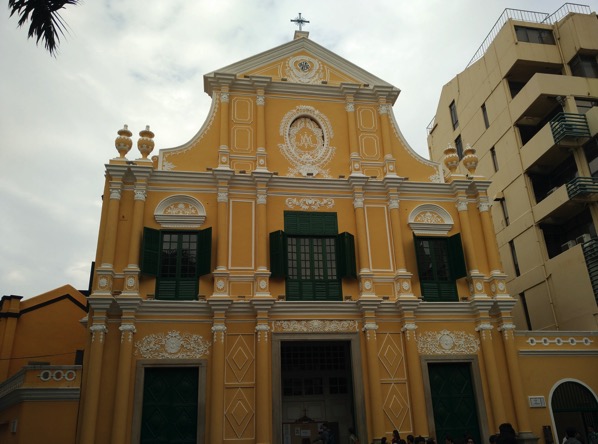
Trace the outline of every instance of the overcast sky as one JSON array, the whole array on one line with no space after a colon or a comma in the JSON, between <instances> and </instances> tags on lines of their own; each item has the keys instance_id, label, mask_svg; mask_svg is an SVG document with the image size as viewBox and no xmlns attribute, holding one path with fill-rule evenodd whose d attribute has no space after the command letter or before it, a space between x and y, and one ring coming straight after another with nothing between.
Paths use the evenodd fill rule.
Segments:
<instances>
[{"instance_id":1,"label":"overcast sky","mask_svg":"<svg viewBox=\"0 0 598 444\"><path fill-rule=\"evenodd\" d=\"M203 92L203 75L291 40L296 28L290 21L300 13L311 22L305 27L314 41L402 90L393 110L399 125L410 146L427 158L426 127L434 115L442 86L463 70L505 8L513 8L552 13L563 4L557 1L477 0L300 1L152 0L88 0L61 13L70 28L54 58L27 36L27 28L17 29L17 17L9 18L6 0L0 8L0 149L2 164L0 178L0 294L31 297L68 283L82 290L88 287L90 265L95 255L104 178L104 164L117 153L113 145L117 130L126 122L136 138L147 123L155 133L156 150L182 145L197 133L206 117L211 99ZM596 9L596 0L580 2Z\"/></svg>"}]
</instances>

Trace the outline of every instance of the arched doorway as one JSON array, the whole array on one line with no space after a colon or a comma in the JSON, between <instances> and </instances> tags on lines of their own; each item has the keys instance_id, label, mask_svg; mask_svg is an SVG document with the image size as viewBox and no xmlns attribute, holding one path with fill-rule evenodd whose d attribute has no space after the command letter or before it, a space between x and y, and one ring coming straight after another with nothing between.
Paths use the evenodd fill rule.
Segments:
<instances>
[{"instance_id":1,"label":"arched doorway","mask_svg":"<svg viewBox=\"0 0 598 444\"><path fill-rule=\"evenodd\" d=\"M554 421L555 431L555 438L557 443L561 443L565 435L565 430L569 427L574 427L581 435L584 442L588 442L587 437L587 428L590 426L597 430L598 426L598 401L595 394L588 388L584 385L575 381L569 380L561 383L555 388L551 396L551 408Z\"/></svg>"}]
</instances>

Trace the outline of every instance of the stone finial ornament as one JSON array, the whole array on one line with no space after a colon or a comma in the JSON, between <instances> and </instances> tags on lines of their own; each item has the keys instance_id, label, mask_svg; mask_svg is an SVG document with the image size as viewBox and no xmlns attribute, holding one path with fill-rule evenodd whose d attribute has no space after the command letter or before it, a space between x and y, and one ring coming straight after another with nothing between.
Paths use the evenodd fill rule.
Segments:
<instances>
[{"instance_id":1,"label":"stone finial ornament","mask_svg":"<svg viewBox=\"0 0 598 444\"><path fill-rule=\"evenodd\" d=\"M449 143L447 147L444 151L445 156L444 157L444 163L451 173L455 172L459 164L459 156L455 147L454 147Z\"/></svg>"},{"instance_id":2,"label":"stone finial ornament","mask_svg":"<svg viewBox=\"0 0 598 444\"><path fill-rule=\"evenodd\" d=\"M115 147L119 153L120 157L124 159L126 155L131 148L133 143L131 138L132 132L128 130L128 125L124 124L123 128L118 131L118 135L115 141Z\"/></svg>"},{"instance_id":3,"label":"stone finial ornament","mask_svg":"<svg viewBox=\"0 0 598 444\"><path fill-rule=\"evenodd\" d=\"M139 135L140 137L138 140L137 145L143 159L147 159L148 155L153 151L155 145L153 139L155 135L150 129L148 124L144 130L140 131Z\"/></svg>"},{"instance_id":4,"label":"stone finial ornament","mask_svg":"<svg viewBox=\"0 0 598 444\"><path fill-rule=\"evenodd\" d=\"M479 160L475 150L468 143L464 151L464 155L462 160L463 164L472 176L474 174L478 165Z\"/></svg>"}]
</instances>

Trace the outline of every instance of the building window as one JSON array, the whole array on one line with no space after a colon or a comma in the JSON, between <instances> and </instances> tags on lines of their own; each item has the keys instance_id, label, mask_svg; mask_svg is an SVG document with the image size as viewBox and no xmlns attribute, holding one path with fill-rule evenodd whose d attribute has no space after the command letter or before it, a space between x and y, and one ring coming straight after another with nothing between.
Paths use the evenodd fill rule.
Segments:
<instances>
[{"instance_id":1,"label":"building window","mask_svg":"<svg viewBox=\"0 0 598 444\"><path fill-rule=\"evenodd\" d=\"M591 55L577 54L569 63L573 77L574 76L587 77L594 78L598 78L598 61L596 55Z\"/></svg>"},{"instance_id":2,"label":"building window","mask_svg":"<svg viewBox=\"0 0 598 444\"><path fill-rule=\"evenodd\" d=\"M593 99L577 98L576 96L575 100L578 111L578 113L583 114L585 114L594 107L598 106L598 100Z\"/></svg>"},{"instance_id":3,"label":"building window","mask_svg":"<svg viewBox=\"0 0 598 444\"><path fill-rule=\"evenodd\" d=\"M484 122L485 128L488 129L490 125L486 107L485 103L484 103L481 108L483 118Z\"/></svg>"},{"instance_id":4,"label":"building window","mask_svg":"<svg viewBox=\"0 0 598 444\"><path fill-rule=\"evenodd\" d=\"M520 276L520 270L517 256L516 251L513 240L512 240L508 242L512 258L516 276Z\"/></svg>"},{"instance_id":5,"label":"building window","mask_svg":"<svg viewBox=\"0 0 598 444\"><path fill-rule=\"evenodd\" d=\"M450 114L453 127L453 130L457 128L459 123L458 120L457 112L455 102L453 100L449 106Z\"/></svg>"},{"instance_id":6,"label":"building window","mask_svg":"<svg viewBox=\"0 0 598 444\"><path fill-rule=\"evenodd\" d=\"M510 222L508 210L505 198L503 196L502 198L494 199L499 201L503 213L503 217L505 221L505 225L508 226Z\"/></svg>"},{"instance_id":7,"label":"building window","mask_svg":"<svg viewBox=\"0 0 598 444\"><path fill-rule=\"evenodd\" d=\"M551 30L529 27L519 26L515 26L515 30L517 37L518 41L523 42L535 43L542 44L547 44L556 45L555 41L554 36Z\"/></svg>"},{"instance_id":8,"label":"building window","mask_svg":"<svg viewBox=\"0 0 598 444\"><path fill-rule=\"evenodd\" d=\"M460 160L463 156L463 147L461 135L459 135L455 140L455 147Z\"/></svg>"},{"instance_id":9,"label":"building window","mask_svg":"<svg viewBox=\"0 0 598 444\"><path fill-rule=\"evenodd\" d=\"M197 231L162 231L144 227L141 263L141 273L157 277L155 299L180 300L196 300L198 294L199 276L211 273L211 244L212 232L211 228Z\"/></svg>"},{"instance_id":10,"label":"building window","mask_svg":"<svg viewBox=\"0 0 598 444\"><path fill-rule=\"evenodd\" d=\"M320 213L284 212L285 230L270 233L270 265L272 277L285 277L286 300L342 300L342 277L356 277L354 238L350 233L338 233L336 213Z\"/></svg>"},{"instance_id":11,"label":"building window","mask_svg":"<svg viewBox=\"0 0 598 444\"><path fill-rule=\"evenodd\" d=\"M589 167L590 173L592 177L598 177L598 140L594 138L589 141L584 147L584 151L587 163Z\"/></svg>"},{"instance_id":12,"label":"building window","mask_svg":"<svg viewBox=\"0 0 598 444\"><path fill-rule=\"evenodd\" d=\"M459 301L455 281L459 278L466 276L466 269L460 236L458 234L448 238L442 237L414 237L419 277L422 295L424 300L433 302L446 301Z\"/></svg>"},{"instance_id":13,"label":"building window","mask_svg":"<svg viewBox=\"0 0 598 444\"><path fill-rule=\"evenodd\" d=\"M528 330L532 330L532 327L531 320L527 303L525 293L523 292L519 294L519 296L522 306L524 313L525 318L527 327Z\"/></svg>"},{"instance_id":14,"label":"building window","mask_svg":"<svg viewBox=\"0 0 598 444\"><path fill-rule=\"evenodd\" d=\"M490 149L490 153L493 166L495 172L497 172L499 170L499 166L497 157L495 147L493 147Z\"/></svg>"}]
</instances>

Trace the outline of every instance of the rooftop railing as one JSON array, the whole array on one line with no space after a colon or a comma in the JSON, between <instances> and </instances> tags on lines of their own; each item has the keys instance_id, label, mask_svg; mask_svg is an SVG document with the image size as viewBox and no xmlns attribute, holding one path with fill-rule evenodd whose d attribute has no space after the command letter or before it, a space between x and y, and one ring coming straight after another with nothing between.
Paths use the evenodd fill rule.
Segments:
<instances>
[{"instance_id":1,"label":"rooftop railing","mask_svg":"<svg viewBox=\"0 0 598 444\"><path fill-rule=\"evenodd\" d=\"M514 9L509 8L505 9L492 28L468 64L466 68L471 65L482 57L500 30L507 21L512 20L534 23L554 24L571 12L586 14L591 14L591 8L586 5L571 3L565 3L562 7L552 14L540 12Z\"/></svg>"}]
</instances>

